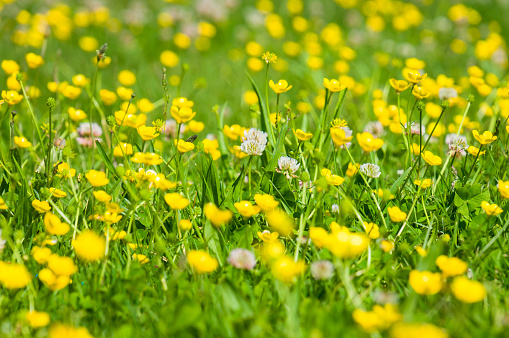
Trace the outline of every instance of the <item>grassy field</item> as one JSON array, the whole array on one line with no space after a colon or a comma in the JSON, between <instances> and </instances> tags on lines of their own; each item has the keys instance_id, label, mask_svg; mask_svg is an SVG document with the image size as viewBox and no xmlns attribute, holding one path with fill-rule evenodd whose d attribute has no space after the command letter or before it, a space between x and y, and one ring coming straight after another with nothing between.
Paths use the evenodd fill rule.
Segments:
<instances>
[{"instance_id":1,"label":"grassy field","mask_svg":"<svg viewBox=\"0 0 509 338\"><path fill-rule=\"evenodd\" d=\"M284 0L66 1L0 0L0 336L5 337L420 337L502 337L509 327L509 234L508 118L509 114L508 3L501 1Z\"/></svg>"}]
</instances>

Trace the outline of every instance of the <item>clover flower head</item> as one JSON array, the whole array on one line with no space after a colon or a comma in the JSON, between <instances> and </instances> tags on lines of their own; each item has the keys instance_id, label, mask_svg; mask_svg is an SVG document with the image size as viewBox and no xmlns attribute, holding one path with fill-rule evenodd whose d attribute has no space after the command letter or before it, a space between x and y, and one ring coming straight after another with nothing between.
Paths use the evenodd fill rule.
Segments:
<instances>
[{"instance_id":1,"label":"clover flower head","mask_svg":"<svg viewBox=\"0 0 509 338\"><path fill-rule=\"evenodd\" d=\"M228 258L228 262L233 266L238 269L248 270L252 270L256 265L256 259L254 254L250 251L246 249L240 248L236 248L230 252L230 254Z\"/></svg>"},{"instance_id":2,"label":"clover flower head","mask_svg":"<svg viewBox=\"0 0 509 338\"><path fill-rule=\"evenodd\" d=\"M462 135L452 134L448 134L445 139L445 141L449 148L449 154L453 156L465 156L466 154L465 150L469 148L466 137Z\"/></svg>"},{"instance_id":3,"label":"clover flower head","mask_svg":"<svg viewBox=\"0 0 509 338\"><path fill-rule=\"evenodd\" d=\"M440 88L438 93L440 100L447 100L452 98L456 98L458 95L456 89L447 87L444 87Z\"/></svg>"},{"instance_id":4,"label":"clover flower head","mask_svg":"<svg viewBox=\"0 0 509 338\"><path fill-rule=\"evenodd\" d=\"M415 122L411 122L410 125L410 133L413 135L423 135L426 133L425 128L424 126L420 124ZM405 123L405 130L408 126L408 123Z\"/></svg>"},{"instance_id":5,"label":"clover flower head","mask_svg":"<svg viewBox=\"0 0 509 338\"><path fill-rule=\"evenodd\" d=\"M373 137L377 138L381 138L384 134L384 128L381 122L379 121L375 121L371 122L368 122L365 127L363 131L363 132L367 132L371 134Z\"/></svg>"},{"instance_id":6,"label":"clover flower head","mask_svg":"<svg viewBox=\"0 0 509 338\"><path fill-rule=\"evenodd\" d=\"M244 135L242 138L241 151L249 155L261 156L266 147L268 134L255 128L251 128L251 129L244 131Z\"/></svg>"},{"instance_id":7,"label":"clover flower head","mask_svg":"<svg viewBox=\"0 0 509 338\"><path fill-rule=\"evenodd\" d=\"M285 156L281 156L278 160L278 168L276 168L276 171L285 174L288 178L293 177L297 177L294 175L296 171L300 168L300 163L296 160L290 157Z\"/></svg>"},{"instance_id":8,"label":"clover flower head","mask_svg":"<svg viewBox=\"0 0 509 338\"><path fill-rule=\"evenodd\" d=\"M363 174L371 178L376 178L380 176L381 174L380 167L377 165L370 163L366 163L362 165L361 165L359 169Z\"/></svg>"},{"instance_id":9,"label":"clover flower head","mask_svg":"<svg viewBox=\"0 0 509 338\"><path fill-rule=\"evenodd\" d=\"M333 263L327 260L318 260L320 261L316 261L311 264L311 273L315 280L326 280L332 278L332 277L334 273L334 268Z\"/></svg>"},{"instance_id":10,"label":"clover flower head","mask_svg":"<svg viewBox=\"0 0 509 338\"><path fill-rule=\"evenodd\" d=\"M340 210L338 204L334 204L331 206L331 210L333 214L339 214Z\"/></svg>"},{"instance_id":11,"label":"clover flower head","mask_svg":"<svg viewBox=\"0 0 509 338\"><path fill-rule=\"evenodd\" d=\"M2 250L3 250L5 246L6 240L2 238L2 231L0 228L0 252L2 252Z\"/></svg>"}]
</instances>

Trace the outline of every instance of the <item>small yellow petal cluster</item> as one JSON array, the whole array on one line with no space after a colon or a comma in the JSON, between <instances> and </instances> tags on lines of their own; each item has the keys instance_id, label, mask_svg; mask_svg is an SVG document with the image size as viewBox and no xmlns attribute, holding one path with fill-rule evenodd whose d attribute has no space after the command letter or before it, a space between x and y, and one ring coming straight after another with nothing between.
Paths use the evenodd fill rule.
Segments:
<instances>
[{"instance_id":1,"label":"small yellow petal cluster","mask_svg":"<svg viewBox=\"0 0 509 338\"><path fill-rule=\"evenodd\" d=\"M218 265L218 261L214 258L207 252L203 250L190 250L187 254L187 260L191 267L199 274L212 272L217 269Z\"/></svg>"},{"instance_id":2,"label":"small yellow petal cluster","mask_svg":"<svg viewBox=\"0 0 509 338\"><path fill-rule=\"evenodd\" d=\"M291 283L295 282L297 278L304 272L305 268L305 263L300 260L295 262L293 258L288 256L282 255L273 262L271 266L271 270L273 274L277 279L282 281L286 283Z\"/></svg>"},{"instance_id":3,"label":"small yellow petal cluster","mask_svg":"<svg viewBox=\"0 0 509 338\"><path fill-rule=\"evenodd\" d=\"M250 218L255 215L256 215L260 212L261 208L259 206L255 205L254 206L251 202L244 200L233 204L235 207L240 214L245 218Z\"/></svg>"},{"instance_id":4,"label":"small yellow petal cluster","mask_svg":"<svg viewBox=\"0 0 509 338\"><path fill-rule=\"evenodd\" d=\"M333 221L330 226L332 233L328 233L325 229L316 227L310 229L309 235L314 244L318 247L326 247L334 256L341 258L353 258L358 256L368 248L369 244L369 238L366 234L351 232L345 227L340 225Z\"/></svg>"},{"instance_id":5,"label":"small yellow petal cluster","mask_svg":"<svg viewBox=\"0 0 509 338\"><path fill-rule=\"evenodd\" d=\"M432 166L441 165L442 163L442 159L438 156L429 151L425 151L425 152L421 154L421 156L425 161L428 165Z\"/></svg>"},{"instance_id":6,"label":"small yellow petal cluster","mask_svg":"<svg viewBox=\"0 0 509 338\"><path fill-rule=\"evenodd\" d=\"M393 324L402 320L402 316L399 311L397 306L389 303L388 303L383 306L379 305L374 305L372 311L367 311L359 309L355 309L352 314L354 320L365 332L370 333L386 330L392 326Z\"/></svg>"},{"instance_id":7,"label":"small yellow petal cluster","mask_svg":"<svg viewBox=\"0 0 509 338\"><path fill-rule=\"evenodd\" d=\"M44 224L48 233L54 235L64 235L69 232L70 228L71 227L67 224L60 221L59 217L50 212L47 212L44 217Z\"/></svg>"},{"instance_id":8,"label":"small yellow petal cluster","mask_svg":"<svg viewBox=\"0 0 509 338\"><path fill-rule=\"evenodd\" d=\"M314 136L313 135L312 133L307 133L301 130L302 129L296 129L298 130L293 130L294 133L297 138L301 141L305 141L310 139Z\"/></svg>"},{"instance_id":9,"label":"small yellow petal cluster","mask_svg":"<svg viewBox=\"0 0 509 338\"><path fill-rule=\"evenodd\" d=\"M32 201L32 205L38 212L43 213L45 213L51 210L51 207L48 202L44 201L40 201L40 200L35 199Z\"/></svg>"},{"instance_id":10,"label":"small yellow petal cluster","mask_svg":"<svg viewBox=\"0 0 509 338\"><path fill-rule=\"evenodd\" d=\"M32 278L31 274L30 274L25 266L21 264L15 263L6 263L0 260L0 285L8 289L18 289L23 288L29 284Z\"/></svg>"},{"instance_id":11,"label":"small yellow petal cluster","mask_svg":"<svg viewBox=\"0 0 509 338\"><path fill-rule=\"evenodd\" d=\"M346 86L336 79L330 79L324 78L323 82L323 86L332 92L338 92L343 90L347 87Z\"/></svg>"},{"instance_id":12,"label":"small yellow petal cluster","mask_svg":"<svg viewBox=\"0 0 509 338\"><path fill-rule=\"evenodd\" d=\"M109 179L107 178L106 177L106 173L101 171L93 170L93 169L88 172L85 176L89 182L93 187L99 187L107 185L109 183Z\"/></svg>"},{"instance_id":13,"label":"small yellow petal cluster","mask_svg":"<svg viewBox=\"0 0 509 338\"><path fill-rule=\"evenodd\" d=\"M161 156L155 153L144 153L138 152L133 156L131 157L131 161L135 163L141 163L147 165L158 165L164 162Z\"/></svg>"},{"instance_id":14,"label":"small yellow petal cluster","mask_svg":"<svg viewBox=\"0 0 509 338\"><path fill-rule=\"evenodd\" d=\"M271 80L270 79L269 84L270 88L277 94L280 94L286 92L292 88L292 85L288 85L288 82L285 80L280 80L276 83L275 83Z\"/></svg>"},{"instance_id":15,"label":"small yellow petal cluster","mask_svg":"<svg viewBox=\"0 0 509 338\"><path fill-rule=\"evenodd\" d=\"M486 201L483 201L481 204L482 209L484 210L487 216L495 216L500 214L504 211L496 204L490 204Z\"/></svg>"},{"instance_id":16,"label":"small yellow petal cluster","mask_svg":"<svg viewBox=\"0 0 509 338\"><path fill-rule=\"evenodd\" d=\"M328 183L335 186L338 186L344 183L344 181L345 181L343 177L330 173L332 172L328 169L324 168L321 171L321 175L324 176Z\"/></svg>"},{"instance_id":17,"label":"small yellow petal cluster","mask_svg":"<svg viewBox=\"0 0 509 338\"><path fill-rule=\"evenodd\" d=\"M102 259L105 255L106 241L104 236L99 236L94 232L90 230L85 230L80 234L72 241L72 245L78 257L86 261L97 261Z\"/></svg>"},{"instance_id":18,"label":"small yellow petal cluster","mask_svg":"<svg viewBox=\"0 0 509 338\"><path fill-rule=\"evenodd\" d=\"M473 130L472 133L475 139L481 143L482 145L489 144L493 142L497 139L497 136L494 136L490 131L486 131L482 134L478 134L480 133L476 130Z\"/></svg>"},{"instance_id":19,"label":"small yellow petal cluster","mask_svg":"<svg viewBox=\"0 0 509 338\"><path fill-rule=\"evenodd\" d=\"M391 207L388 207L388 211L390 218L392 222L402 222L406 220L407 215L405 212L401 211L399 207L395 206Z\"/></svg>"},{"instance_id":20,"label":"small yellow petal cluster","mask_svg":"<svg viewBox=\"0 0 509 338\"><path fill-rule=\"evenodd\" d=\"M217 227L224 225L230 221L233 216L233 213L229 210L223 210L219 209L216 205L212 203L209 203L204 206L204 213L207 219L211 221L212 225L216 226Z\"/></svg>"},{"instance_id":21,"label":"small yellow petal cluster","mask_svg":"<svg viewBox=\"0 0 509 338\"><path fill-rule=\"evenodd\" d=\"M467 270L468 266L466 262L456 257L449 257L442 255L437 258L435 262L442 272L443 277L450 277L464 274Z\"/></svg>"},{"instance_id":22,"label":"small yellow petal cluster","mask_svg":"<svg viewBox=\"0 0 509 338\"><path fill-rule=\"evenodd\" d=\"M442 289L443 281L443 276L439 273L433 273L428 271L424 271L412 270L409 276L409 283L413 290L417 293L423 295L432 295L438 293Z\"/></svg>"},{"instance_id":23,"label":"small yellow petal cluster","mask_svg":"<svg viewBox=\"0 0 509 338\"><path fill-rule=\"evenodd\" d=\"M164 197L165 200L168 205L174 210L181 210L187 207L189 203L189 200L185 197L183 196L179 193L167 193Z\"/></svg>"},{"instance_id":24,"label":"small yellow petal cluster","mask_svg":"<svg viewBox=\"0 0 509 338\"><path fill-rule=\"evenodd\" d=\"M363 132L362 134L357 133L357 139L359 144L364 151L367 152L375 151L379 149L383 146L384 142L382 139L373 137L372 133L367 132Z\"/></svg>"}]
</instances>

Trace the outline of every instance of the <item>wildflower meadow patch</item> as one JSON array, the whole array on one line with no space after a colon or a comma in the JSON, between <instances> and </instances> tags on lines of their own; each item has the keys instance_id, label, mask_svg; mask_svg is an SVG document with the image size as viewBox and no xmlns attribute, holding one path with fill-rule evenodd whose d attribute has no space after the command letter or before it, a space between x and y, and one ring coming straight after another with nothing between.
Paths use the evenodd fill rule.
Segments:
<instances>
[{"instance_id":1,"label":"wildflower meadow patch","mask_svg":"<svg viewBox=\"0 0 509 338\"><path fill-rule=\"evenodd\" d=\"M0 337L485 337L506 336L509 324L509 234L509 157L508 1L366 0L182 0L70 1L0 0Z\"/></svg>"}]
</instances>

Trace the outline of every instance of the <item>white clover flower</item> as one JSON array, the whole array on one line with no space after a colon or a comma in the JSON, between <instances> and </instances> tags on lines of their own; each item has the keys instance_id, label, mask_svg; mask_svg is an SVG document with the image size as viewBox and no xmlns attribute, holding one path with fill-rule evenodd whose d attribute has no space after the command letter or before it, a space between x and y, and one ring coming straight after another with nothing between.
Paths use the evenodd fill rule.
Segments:
<instances>
[{"instance_id":1,"label":"white clover flower","mask_svg":"<svg viewBox=\"0 0 509 338\"><path fill-rule=\"evenodd\" d=\"M251 128L251 129L244 131L244 135L242 138L241 151L249 155L261 156L266 147L268 134L255 128Z\"/></svg>"},{"instance_id":2,"label":"white clover flower","mask_svg":"<svg viewBox=\"0 0 509 338\"><path fill-rule=\"evenodd\" d=\"M238 269L251 270L255 267L256 263L256 259L254 254L250 251L246 249L240 248L236 248L230 252L230 254L228 258L228 262L233 266Z\"/></svg>"},{"instance_id":3,"label":"white clover flower","mask_svg":"<svg viewBox=\"0 0 509 338\"><path fill-rule=\"evenodd\" d=\"M424 126L419 124L420 123L412 122L410 124L410 133L412 134L419 135L423 135L426 133L425 128ZM405 123L404 128L405 126L405 131L409 123Z\"/></svg>"},{"instance_id":4,"label":"white clover flower","mask_svg":"<svg viewBox=\"0 0 509 338\"><path fill-rule=\"evenodd\" d=\"M465 156L466 154L465 150L469 147L466 137L462 135L452 134L448 134L445 139L445 141L449 148L449 154L452 156Z\"/></svg>"},{"instance_id":5,"label":"white clover flower","mask_svg":"<svg viewBox=\"0 0 509 338\"><path fill-rule=\"evenodd\" d=\"M339 214L340 210L338 204L333 204L331 208L332 213L335 214Z\"/></svg>"},{"instance_id":6,"label":"white clover flower","mask_svg":"<svg viewBox=\"0 0 509 338\"><path fill-rule=\"evenodd\" d=\"M296 160L290 157L285 156L281 156L278 160L278 168L276 168L276 171L285 174L288 178L293 177L297 177L293 174L300 168L300 163Z\"/></svg>"},{"instance_id":7,"label":"white clover flower","mask_svg":"<svg viewBox=\"0 0 509 338\"><path fill-rule=\"evenodd\" d=\"M6 240L2 238L2 231L0 228L0 252L4 249L6 241Z\"/></svg>"},{"instance_id":8,"label":"white clover flower","mask_svg":"<svg viewBox=\"0 0 509 338\"><path fill-rule=\"evenodd\" d=\"M334 273L334 268L333 263L327 260L318 260L320 261L313 262L311 265L311 273L315 280L324 280L332 278L332 277Z\"/></svg>"},{"instance_id":9,"label":"white clover flower","mask_svg":"<svg viewBox=\"0 0 509 338\"><path fill-rule=\"evenodd\" d=\"M379 121L376 121L367 123L364 128L363 132L368 132L374 136L372 137L378 138L382 137L384 133L384 128L381 122Z\"/></svg>"},{"instance_id":10,"label":"white clover flower","mask_svg":"<svg viewBox=\"0 0 509 338\"><path fill-rule=\"evenodd\" d=\"M456 89L447 87L444 87L440 88L438 93L440 100L447 100L451 98L454 98L458 96Z\"/></svg>"},{"instance_id":11,"label":"white clover flower","mask_svg":"<svg viewBox=\"0 0 509 338\"><path fill-rule=\"evenodd\" d=\"M366 164L361 165L359 169L363 174L371 178L376 178L380 176L381 174L380 167L377 165L369 163L364 163Z\"/></svg>"}]
</instances>

